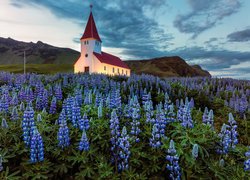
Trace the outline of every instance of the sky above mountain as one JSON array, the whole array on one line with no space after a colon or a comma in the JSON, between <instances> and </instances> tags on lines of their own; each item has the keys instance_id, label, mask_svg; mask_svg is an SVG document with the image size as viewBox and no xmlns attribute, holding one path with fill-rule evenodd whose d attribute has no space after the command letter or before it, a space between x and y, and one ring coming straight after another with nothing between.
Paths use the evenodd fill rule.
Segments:
<instances>
[{"instance_id":1,"label":"sky above mountain","mask_svg":"<svg viewBox=\"0 0 250 180\"><path fill-rule=\"evenodd\" d=\"M18 40L35 42L40 40L56 46L72 48L79 51L80 47L79 40L84 30L90 11L89 5L93 3L93 13L100 36L103 42L104 51L110 52L120 57L125 60L132 59L144 59L156 57L177 55L182 57L190 64L198 64L209 71L213 76L250 79L250 0L91 0L65 0L61 1L51 0L0 0L0 37L10 37Z\"/></svg>"}]
</instances>

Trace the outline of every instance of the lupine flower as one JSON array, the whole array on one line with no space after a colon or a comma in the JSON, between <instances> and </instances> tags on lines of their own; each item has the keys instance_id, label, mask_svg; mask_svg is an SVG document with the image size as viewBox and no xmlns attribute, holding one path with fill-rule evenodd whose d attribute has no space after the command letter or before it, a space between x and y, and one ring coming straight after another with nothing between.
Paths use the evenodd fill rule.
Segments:
<instances>
[{"instance_id":1,"label":"lupine flower","mask_svg":"<svg viewBox=\"0 0 250 180\"><path fill-rule=\"evenodd\" d=\"M3 169L3 159L1 155L0 156L0 173Z\"/></svg>"},{"instance_id":2,"label":"lupine flower","mask_svg":"<svg viewBox=\"0 0 250 180\"><path fill-rule=\"evenodd\" d=\"M183 120L184 110L185 106L182 99L181 99L179 107L177 105L178 109L177 116L178 121L182 122Z\"/></svg>"},{"instance_id":3,"label":"lupine flower","mask_svg":"<svg viewBox=\"0 0 250 180\"><path fill-rule=\"evenodd\" d=\"M128 137L127 132L126 127L123 127L121 135L118 139L118 150L119 156L118 167L118 171L120 172L124 170L128 169L128 162L130 155L129 147L130 149L129 136Z\"/></svg>"},{"instance_id":4,"label":"lupine flower","mask_svg":"<svg viewBox=\"0 0 250 180\"><path fill-rule=\"evenodd\" d=\"M18 120L19 116L18 114L17 107L14 107L12 110L11 116L11 120L15 121Z\"/></svg>"},{"instance_id":5,"label":"lupine flower","mask_svg":"<svg viewBox=\"0 0 250 180\"><path fill-rule=\"evenodd\" d=\"M229 113L229 121L228 119L230 131L228 132L230 132L229 135L231 140L231 144L230 144L233 149L234 149L236 144L238 144L238 140L237 136L238 136L237 128L237 124L233 117L232 113Z\"/></svg>"},{"instance_id":6,"label":"lupine flower","mask_svg":"<svg viewBox=\"0 0 250 180\"><path fill-rule=\"evenodd\" d=\"M161 145L160 136L161 138L160 133L160 132L158 128L157 129L157 124L154 124L152 130L152 137L150 139L150 146L154 148L159 148Z\"/></svg>"},{"instance_id":7,"label":"lupine flower","mask_svg":"<svg viewBox=\"0 0 250 180\"><path fill-rule=\"evenodd\" d=\"M86 132L87 131L83 130L81 139L79 145L79 150L82 151L88 151L89 149L89 142L87 137Z\"/></svg>"},{"instance_id":8,"label":"lupine flower","mask_svg":"<svg viewBox=\"0 0 250 180\"><path fill-rule=\"evenodd\" d=\"M118 159L118 153L117 155L118 147L118 138L120 137L119 124L119 120L118 118L115 110L113 110L111 114L110 124L111 136L111 150L113 155L112 160L113 162Z\"/></svg>"},{"instance_id":9,"label":"lupine flower","mask_svg":"<svg viewBox=\"0 0 250 180\"><path fill-rule=\"evenodd\" d=\"M81 117L80 108L75 100L74 100L72 108L71 116L70 121L71 119L72 125L76 128L78 125L78 121L81 121L82 118Z\"/></svg>"},{"instance_id":10,"label":"lupine flower","mask_svg":"<svg viewBox=\"0 0 250 180\"><path fill-rule=\"evenodd\" d=\"M136 109L138 108L133 108L132 111L132 117L131 128L132 126L130 134L132 135L134 140L136 141L134 142L138 142L140 141L138 136L141 131L139 127L140 126L140 122L139 121L140 115L137 113L141 110Z\"/></svg>"},{"instance_id":11,"label":"lupine flower","mask_svg":"<svg viewBox=\"0 0 250 180\"><path fill-rule=\"evenodd\" d=\"M60 114L58 119L58 123L59 125L63 123L64 122L66 122L66 116L65 111L63 108Z\"/></svg>"},{"instance_id":12,"label":"lupine flower","mask_svg":"<svg viewBox=\"0 0 250 180\"><path fill-rule=\"evenodd\" d=\"M7 129L8 127L8 126L7 122L5 118L2 118L1 127Z\"/></svg>"},{"instance_id":13,"label":"lupine flower","mask_svg":"<svg viewBox=\"0 0 250 180\"><path fill-rule=\"evenodd\" d=\"M167 112L169 110L169 106L171 103L171 101L167 92L165 94L164 110Z\"/></svg>"},{"instance_id":14,"label":"lupine flower","mask_svg":"<svg viewBox=\"0 0 250 180\"><path fill-rule=\"evenodd\" d=\"M103 114L102 108L103 110L102 103L100 103L100 105L98 107L98 117L99 119L102 118Z\"/></svg>"},{"instance_id":15,"label":"lupine flower","mask_svg":"<svg viewBox=\"0 0 250 180\"><path fill-rule=\"evenodd\" d=\"M34 112L31 106L29 104L26 108L26 110L24 111L22 123L23 137L24 143L25 141L26 146L30 146L31 137L33 132L36 128L34 118Z\"/></svg>"},{"instance_id":16,"label":"lupine flower","mask_svg":"<svg viewBox=\"0 0 250 180\"><path fill-rule=\"evenodd\" d=\"M85 130L88 130L90 127L89 121L88 117L86 113L84 113L83 120L83 125Z\"/></svg>"},{"instance_id":17,"label":"lupine flower","mask_svg":"<svg viewBox=\"0 0 250 180\"><path fill-rule=\"evenodd\" d=\"M59 83L55 88L55 96L58 100L62 100L62 93L61 86Z\"/></svg>"},{"instance_id":18,"label":"lupine flower","mask_svg":"<svg viewBox=\"0 0 250 180\"><path fill-rule=\"evenodd\" d=\"M202 122L205 124L207 124L208 118L208 113L209 115L208 109L206 106L202 117Z\"/></svg>"},{"instance_id":19,"label":"lupine flower","mask_svg":"<svg viewBox=\"0 0 250 180\"><path fill-rule=\"evenodd\" d=\"M25 109L25 107L24 102L21 102L20 107L19 106L20 111L24 111Z\"/></svg>"},{"instance_id":20,"label":"lupine flower","mask_svg":"<svg viewBox=\"0 0 250 180\"><path fill-rule=\"evenodd\" d=\"M51 103L49 113L51 114L55 114L57 109L57 102L56 97L53 97Z\"/></svg>"},{"instance_id":21,"label":"lupine flower","mask_svg":"<svg viewBox=\"0 0 250 180\"><path fill-rule=\"evenodd\" d=\"M250 148L249 146L249 151L245 153L245 155L248 159L244 162L244 170L246 171L250 171Z\"/></svg>"},{"instance_id":22,"label":"lupine flower","mask_svg":"<svg viewBox=\"0 0 250 180\"><path fill-rule=\"evenodd\" d=\"M191 111L189 105L185 105L185 108L183 110L183 116L181 125L185 128L193 128L194 124L193 126L193 121L191 115Z\"/></svg>"},{"instance_id":23,"label":"lupine flower","mask_svg":"<svg viewBox=\"0 0 250 180\"><path fill-rule=\"evenodd\" d=\"M171 123L176 121L176 117L175 119L176 114L174 112L174 105L173 104L168 106L169 111L167 113L167 119L166 117L167 123Z\"/></svg>"},{"instance_id":24,"label":"lupine flower","mask_svg":"<svg viewBox=\"0 0 250 180\"><path fill-rule=\"evenodd\" d=\"M58 142L58 146L62 148L62 149L69 146L70 144L69 129L67 125L66 118L65 120L62 113L62 116L61 123L59 123L60 127L57 135Z\"/></svg>"},{"instance_id":25,"label":"lupine flower","mask_svg":"<svg viewBox=\"0 0 250 180\"><path fill-rule=\"evenodd\" d=\"M170 146L167 152L169 154L166 156L166 160L169 162L166 167L169 172L170 172L169 177L170 179L175 180L180 180L181 178L181 174L180 170L181 170L179 166L179 158L176 152L175 145L174 146L174 142L172 139L170 142Z\"/></svg>"},{"instance_id":26,"label":"lupine flower","mask_svg":"<svg viewBox=\"0 0 250 180\"><path fill-rule=\"evenodd\" d=\"M192 157L195 159L198 157L199 147L197 144L194 144L192 150Z\"/></svg>"},{"instance_id":27,"label":"lupine flower","mask_svg":"<svg viewBox=\"0 0 250 180\"><path fill-rule=\"evenodd\" d=\"M229 133L230 134L229 130L227 129L228 127L228 125L224 124L223 125L221 129L221 132L219 133L220 141L220 148L216 150L218 151L217 152L220 154L226 154L228 153L231 141L230 137Z\"/></svg>"},{"instance_id":28,"label":"lupine flower","mask_svg":"<svg viewBox=\"0 0 250 180\"><path fill-rule=\"evenodd\" d=\"M32 163L40 162L44 160L44 150L43 141L41 136L37 129L34 129L31 137L30 150L30 158Z\"/></svg>"},{"instance_id":29,"label":"lupine flower","mask_svg":"<svg viewBox=\"0 0 250 180\"><path fill-rule=\"evenodd\" d=\"M42 119L41 114L37 114L37 120L39 123Z\"/></svg>"},{"instance_id":30,"label":"lupine flower","mask_svg":"<svg viewBox=\"0 0 250 180\"><path fill-rule=\"evenodd\" d=\"M222 167L224 167L225 163L224 159L221 159L219 162L219 166Z\"/></svg>"},{"instance_id":31,"label":"lupine flower","mask_svg":"<svg viewBox=\"0 0 250 180\"><path fill-rule=\"evenodd\" d=\"M164 137L165 135L165 129L167 124L167 120L165 116L163 109L162 111L161 103L160 106L158 106L156 114L156 118L155 119L157 127L160 133L161 137Z\"/></svg>"}]
</instances>

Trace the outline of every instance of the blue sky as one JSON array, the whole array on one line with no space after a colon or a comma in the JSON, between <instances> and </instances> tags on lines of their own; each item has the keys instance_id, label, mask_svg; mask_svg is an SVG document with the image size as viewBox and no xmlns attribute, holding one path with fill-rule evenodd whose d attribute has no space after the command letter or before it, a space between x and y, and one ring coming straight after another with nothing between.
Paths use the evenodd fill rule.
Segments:
<instances>
[{"instance_id":1,"label":"blue sky","mask_svg":"<svg viewBox=\"0 0 250 180\"><path fill-rule=\"evenodd\" d=\"M198 64L209 71L213 76L250 79L250 0L125 0L65 0L61 1L51 0L0 0L0 37L10 37L18 40L35 42L39 40L56 46L72 48L79 51L80 47L79 40L84 30L89 13L89 5L93 3L93 11L98 30L103 42L104 51L110 52L120 57L125 60L132 59L144 59L156 57L177 55L182 57L190 64Z\"/></svg>"}]
</instances>

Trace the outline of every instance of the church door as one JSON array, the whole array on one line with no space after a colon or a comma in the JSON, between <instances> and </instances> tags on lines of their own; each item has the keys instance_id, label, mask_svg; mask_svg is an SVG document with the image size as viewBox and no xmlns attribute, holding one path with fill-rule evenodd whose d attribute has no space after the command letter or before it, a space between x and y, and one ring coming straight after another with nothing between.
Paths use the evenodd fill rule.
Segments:
<instances>
[{"instance_id":1,"label":"church door","mask_svg":"<svg viewBox=\"0 0 250 180\"><path fill-rule=\"evenodd\" d=\"M85 73L89 73L89 66L85 67L84 71Z\"/></svg>"}]
</instances>

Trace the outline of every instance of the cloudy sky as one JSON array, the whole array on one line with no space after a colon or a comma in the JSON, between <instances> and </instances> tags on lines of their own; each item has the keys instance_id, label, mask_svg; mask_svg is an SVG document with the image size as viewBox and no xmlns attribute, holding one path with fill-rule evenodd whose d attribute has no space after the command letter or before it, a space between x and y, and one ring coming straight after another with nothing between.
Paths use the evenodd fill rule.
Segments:
<instances>
[{"instance_id":1,"label":"cloudy sky","mask_svg":"<svg viewBox=\"0 0 250 180\"><path fill-rule=\"evenodd\" d=\"M144 59L156 57L177 55L182 57L190 64L198 64L209 71L214 76L239 78L250 79L250 0L60 0L0 0L0 37L10 37L19 40L29 42L31 41L36 42L39 40L56 46L72 48L79 51L80 47L79 43L79 39L83 33L90 9L88 5L93 4L93 12L99 33L103 42L104 51L112 53L119 56L124 60L133 59Z\"/></svg>"}]
</instances>

